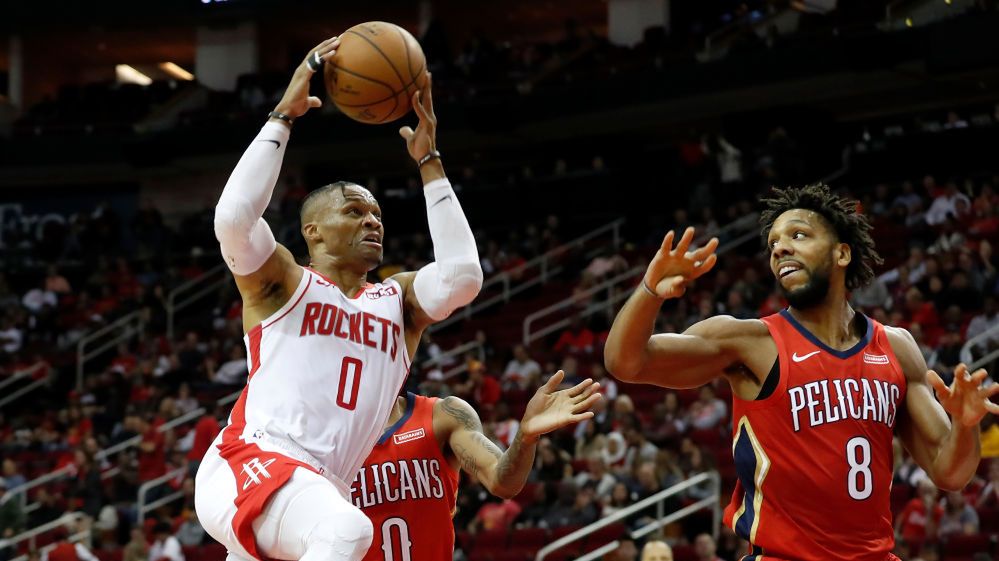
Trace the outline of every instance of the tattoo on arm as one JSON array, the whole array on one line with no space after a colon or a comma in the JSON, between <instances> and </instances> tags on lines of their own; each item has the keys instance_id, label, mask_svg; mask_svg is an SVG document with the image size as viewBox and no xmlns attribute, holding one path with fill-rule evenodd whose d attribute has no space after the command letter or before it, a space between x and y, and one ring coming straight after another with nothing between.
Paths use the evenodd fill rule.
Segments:
<instances>
[{"instance_id":1,"label":"tattoo on arm","mask_svg":"<svg viewBox=\"0 0 999 561\"><path fill-rule=\"evenodd\" d=\"M472 415L461 407L456 405L457 401L455 398L449 397L442 400L441 405L445 413L446 413L455 419L467 430L481 433L482 429L481 421L477 417Z\"/></svg>"}]
</instances>

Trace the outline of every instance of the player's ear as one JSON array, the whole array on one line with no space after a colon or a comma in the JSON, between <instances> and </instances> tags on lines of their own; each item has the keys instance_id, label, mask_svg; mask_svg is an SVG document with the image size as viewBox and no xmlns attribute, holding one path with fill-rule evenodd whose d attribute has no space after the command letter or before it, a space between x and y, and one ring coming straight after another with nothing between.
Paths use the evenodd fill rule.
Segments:
<instances>
[{"instance_id":1,"label":"player's ear","mask_svg":"<svg viewBox=\"0 0 999 561\"><path fill-rule=\"evenodd\" d=\"M839 243L834 250L834 255L837 265L844 267L848 266L852 260L852 255L850 246L845 243Z\"/></svg>"},{"instance_id":2,"label":"player's ear","mask_svg":"<svg viewBox=\"0 0 999 561\"><path fill-rule=\"evenodd\" d=\"M315 222L309 222L302 226L302 232L303 236L307 241L316 242L321 241L321 237L318 226Z\"/></svg>"}]
</instances>

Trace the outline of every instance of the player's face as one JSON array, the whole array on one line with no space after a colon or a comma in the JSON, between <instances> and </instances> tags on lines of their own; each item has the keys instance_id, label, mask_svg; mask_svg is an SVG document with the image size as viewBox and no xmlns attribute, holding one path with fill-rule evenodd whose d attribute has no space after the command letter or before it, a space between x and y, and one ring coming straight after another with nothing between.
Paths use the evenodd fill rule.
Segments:
<instances>
[{"instance_id":1,"label":"player's face","mask_svg":"<svg viewBox=\"0 0 999 561\"><path fill-rule=\"evenodd\" d=\"M328 214L321 227L324 240L331 255L348 258L359 258L367 262L373 267L382 261L384 229L380 207L370 192L362 187L349 185L343 189L342 194L334 192L334 199L328 210Z\"/></svg>"},{"instance_id":2,"label":"player's face","mask_svg":"<svg viewBox=\"0 0 999 561\"><path fill-rule=\"evenodd\" d=\"M791 306L798 309L807 309L822 303L828 294L833 266L833 250L838 245L825 221L814 211L795 209L786 212L779 216L771 229L768 239L770 266L782 294Z\"/></svg>"}]
</instances>

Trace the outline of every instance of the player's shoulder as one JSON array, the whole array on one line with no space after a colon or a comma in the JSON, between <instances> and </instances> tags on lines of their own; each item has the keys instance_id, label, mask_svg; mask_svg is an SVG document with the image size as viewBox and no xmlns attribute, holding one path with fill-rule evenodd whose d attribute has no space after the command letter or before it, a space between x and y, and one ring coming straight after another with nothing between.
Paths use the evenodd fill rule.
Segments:
<instances>
[{"instance_id":1,"label":"player's shoulder","mask_svg":"<svg viewBox=\"0 0 999 561\"><path fill-rule=\"evenodd\" d=\"M433 413L435 424L439 423L444 430L454 430L460 428L478 431L482 431L482 425L478 414L468 402L456 396L450 396L445 398L436 400L434 404Z\"/></svg>"},{"instance_id":2,"label":"player's shoulder","mask_svg":"<svg viewBox=\"0 0 999 561\"><path fill-rule=\"evenodd\" d=\"M925 375L926 365L921 351L913 336L906 328L884 325L883 329L892 351L907 378L914 376L920 378Z\"/></svg>"},{"instance_id":3,"label":"player's shoulder","mask_svg":"<svg viewBox=\"0 0 999 561\"><path fill-rule=\"evenodd\" d=\"M764 322L759 319L739 319L729 315L717 315L709 317L694 324L686 330L686 333L718 339L769 337L769 331Z\"/></svg>"}]
</instances>

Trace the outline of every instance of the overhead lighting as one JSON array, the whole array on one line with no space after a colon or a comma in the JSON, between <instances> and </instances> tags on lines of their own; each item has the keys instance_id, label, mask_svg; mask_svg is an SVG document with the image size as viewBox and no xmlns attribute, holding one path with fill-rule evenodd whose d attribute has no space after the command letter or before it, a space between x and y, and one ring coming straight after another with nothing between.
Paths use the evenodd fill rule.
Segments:
<instances>
[{"instance_id":1,"label":"overhead lighting","mask_svg":"<svg viewBox=\"0 0 999 561\"><path fill-rule=\"evenodd\" d=\"M145 86L150 85L153 80L148 76L129 65L125 64L118 64L115 69L117 81L121 83L133 83Z\"/></svg>"},{"instance_id":2,"label":"overhead lighting","mask_svg":"<svg viewBox=\"0 0 999 561\"><path fill-rule=\"evenodd\" d=\"M179 80L190 81L194 80L195 76L191 73L173 62L164 62L157 65L161 70L172 77Z\"/></svg>"}]
</instances>

